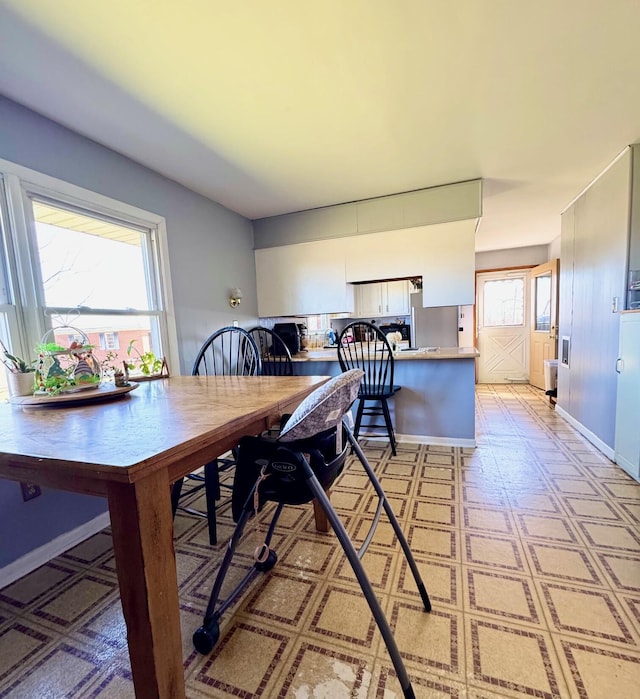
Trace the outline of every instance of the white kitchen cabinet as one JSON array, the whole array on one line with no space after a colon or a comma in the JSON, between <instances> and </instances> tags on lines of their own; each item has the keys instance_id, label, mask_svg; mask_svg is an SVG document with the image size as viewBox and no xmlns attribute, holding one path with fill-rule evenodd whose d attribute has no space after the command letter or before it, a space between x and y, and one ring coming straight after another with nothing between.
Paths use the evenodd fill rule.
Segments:
<instances>
[{"instance_id":1,"label":"white kitchen cabinet","mask_svg":"<svg viewBox=\"0 0 640 699\"><path fill-rule=\"evenodd\" d=\"M405 278L422 276L422 254L418 253L420 242L420 234L418 230L411 229L352 236L346 240L347 249L346 267L347 281L354 283L361 282L369 282L376 279Z\"/></svg>"},{"instance_id":2,"label":"white kitchen cabinet","mask_svg":"<svg viewBox=\"0 0 640 699\"><path fill-rule=\"evenodd\" d=\"M398 281L380 282L355 285L355 316L360 317L378 317L406 315L410 315L410 283L407 279Z\"/></svg>"},{"instance_id":3,"label":"white kitchen cabinet","mask_svg":"<svg viewBox=\"0 0 640 699\"><path fill-rule=\"evenodd\" d=\"M369 283L355 285L355 315L358 317L366 317L370 316L375 317L382 315L382 283Z\"/></svg>"},{"instance_id":4,"label":"white kitchen cabinet","mask_svg":"<svg viewBox=\"0 0 640 699\"><path fill-rule=\"evenodd\" d=\"M400 280L398 281L391 281L386 283L386 298L384 302L385 315L410 315L410 297L411 283L407 280Z\"/></svg>"},{"instance_id":5,"label":"white kitchen cabinet","mask_svg":"<svg viewBox=\"0 0 640 699\"><path fill-rule=\"evenodd\" d=\"M353 310L353 287L346 283L343 246L344 240L338 239L260 249L255 251L258 309L259 317L295 316L328 313L349 312Z\"/></svg>"},{"instance_id":6,"label":"white kitchen cabinet","mask_svg":"<svg viewBox=\"0 0 640 699\"><path fill-rule=\"evenodd\" d=\"M623 312L620 316L620 336L619 357L616 368L618 373L617 388L615 443L615 461L636 480L640 481L640 431L638 421L640 410L640 312Z\"/></svg>"}]
</instances>

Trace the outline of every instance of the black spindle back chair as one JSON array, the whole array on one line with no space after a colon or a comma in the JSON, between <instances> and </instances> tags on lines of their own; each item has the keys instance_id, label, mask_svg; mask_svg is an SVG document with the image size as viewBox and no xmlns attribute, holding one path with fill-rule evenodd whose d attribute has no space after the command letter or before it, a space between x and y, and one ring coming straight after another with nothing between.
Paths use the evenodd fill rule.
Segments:
<instances>
[{"instance_id":1,"label":"black spindle back chair","mask_svg":"<svg viewBox=\"0 0 640 699\"><path fill-rule=\"evenodd\" d=\"M248 331L257 345L260 354L261 364L261 374L272 376L293 376L293 366L291 354L289 349L282 338L274 331L268 328L260 326L257 326Z\"/></svg>"},{"instance_id":2,"label":"black spindle back chair","mask_svg":"<svg viewBox=\"0 0 640 699\"><path fill-rule=\"evenodd\" d=\"M364 427L376 430L384 429L388 435L393 455L396 456L396 438L387 401L402 388L394 384L394 355L388 340L376 325L363 321L356 321L347 325L340 334L338 344L338 358L342 372L354 369L360 369L364 372L358 396L359 400L354 429L354 437L358 439L363 417L373 418L373 422L369 420ZM381 417L384 421L384 425L374 421Z\"/></svg>"},{"instance_id":3,"label":"black spindle back chair","mask_svg":"<svg viewBox=\"0 0 640 699\"><path fill-rule=\"evenodd\" d=\"M220 329L215 332L204 342L195 359L192 371L192 375L245 376L258 375L261 371L260 353L252 336L245 330L241 328L228 326Z\"/></svg>"},{"instance_id":4,"label":"black spindle back chair","mask_svg":"<svg viewBox=\"0 0 640 699\"><path fill-rule=\"evenodd\" d=\"M252 376L261 374L260 352L254 340L248 332L242 328L229 326L217 330L204 342L196 357L192 371L193 376ZM203 473L191 473L185 477L193 486L183 493L182 488L185 479L180 479L173 484L171 494L173 514L179 509L208 519L210 545L217 544L216 501L221 500L221 489L220 474L233 468L236 463L235 454L229 458L218 458L204 465ZM206 512L179 504L181 498L189 497L204 488L206 503Z\"/></svg>"}]
</instances>

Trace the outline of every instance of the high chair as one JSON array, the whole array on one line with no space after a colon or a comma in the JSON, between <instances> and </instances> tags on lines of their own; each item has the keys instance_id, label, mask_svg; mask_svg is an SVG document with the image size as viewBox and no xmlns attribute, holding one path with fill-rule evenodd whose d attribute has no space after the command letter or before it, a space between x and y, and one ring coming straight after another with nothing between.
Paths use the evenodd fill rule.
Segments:
<instances>
[{"instance_id":1,"label":"high chair","mask_svg":"<svg viewBox=\"0 0 640 699\"><path fill-rule=\"evenodd\" d=\"M349 408L357 397L363 372L357 368L335 377L308 396L275 434L243 437L239 443L232 501L233 518L237 523L214 583L202 625L193 635L194 646L200 653L209 654L218 641L220 632L219 622L221 617L257 572L267 572L277 563L277 555L270 545L277 521L285 505L299 505L315 499L325 514L353 570L385 643L405 698L416 697L392 632L364 569L361 560L373 538L384 509L402 549L414 578L426 612L431 612L431 602L409 547L385 493L352 432ZM378 504L371 527L359 549L355 548L326 492L344 469L349 447L354 451L378 497ZM254 551L255 564L225 600L219 601L220 592L236 549L248 520L259 512L268 501L277 503L263 544Z\"/></svg>"}]
</instances>

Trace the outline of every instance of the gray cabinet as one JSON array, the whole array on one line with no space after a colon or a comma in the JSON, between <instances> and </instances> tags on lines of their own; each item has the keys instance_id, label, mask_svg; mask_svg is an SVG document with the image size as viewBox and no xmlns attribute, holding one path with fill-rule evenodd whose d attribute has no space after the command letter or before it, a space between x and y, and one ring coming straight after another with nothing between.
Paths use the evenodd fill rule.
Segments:
<instances>
[{"instance_id":1,"label":"gray cabinet","mask_svg":"<svg viewBox=\"0 0 640 699\"><path fill-rule=\"evenodd\" d=\"M620 317L620 349L616 369L618 373L617 390L615 444L615 461L636 480L640 481L640 431L638 421L640 413L640 311L622 313Z\"/></svg>"}]
</instances>

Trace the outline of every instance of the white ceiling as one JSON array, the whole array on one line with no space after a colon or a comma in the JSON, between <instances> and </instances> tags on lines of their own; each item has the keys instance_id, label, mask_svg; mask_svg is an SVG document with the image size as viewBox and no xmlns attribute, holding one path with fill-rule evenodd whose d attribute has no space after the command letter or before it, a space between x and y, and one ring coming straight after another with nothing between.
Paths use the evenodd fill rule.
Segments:
<instances>
[{"instance_id":1,"label":"white ceiling","mask_svg":"<svg viewBox=\"0 0 640 699\"><path fill-rule=\"evenodd\" d=\"M476 178L484 178L484 210L475 245L478 251L547 243L560 235L560 211L628 145L640 140L640 0L268 0L108 0L0 0L0 93L146 165L252 219Z\"/></svg>"}]
</instances>

